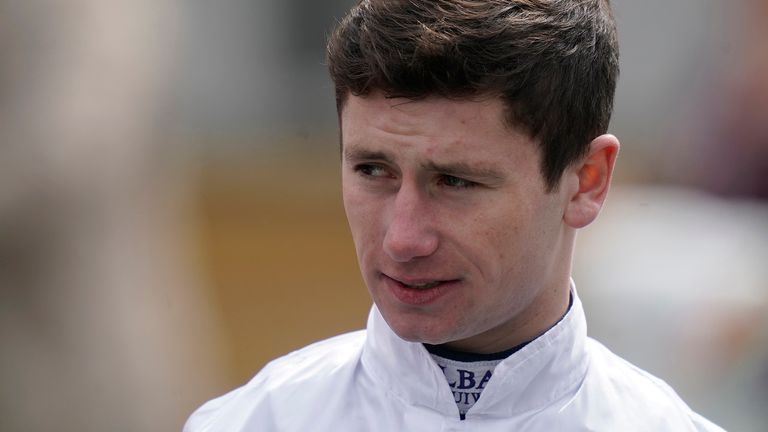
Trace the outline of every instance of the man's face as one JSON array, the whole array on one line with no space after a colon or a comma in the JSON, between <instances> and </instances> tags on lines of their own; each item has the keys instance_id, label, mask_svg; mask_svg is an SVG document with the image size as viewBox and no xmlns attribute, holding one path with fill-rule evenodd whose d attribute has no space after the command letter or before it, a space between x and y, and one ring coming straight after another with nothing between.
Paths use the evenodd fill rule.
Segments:
<instances>
[{"instance_id":1,"label":"man's face","mask_svg":"<svg viewBox=\"0 0 768 432\"><path fill-rule=\"evenodd\" d=\"M563 222L563 214L569 200L569 188L562 187L548 194L540 169L538 146L528 135L503 124L503 104L498 97L482 101L452 100L435 97L420 100L388 99L378 92L364 97L349 96L342 114L342 179L344 204L364 281L387 323L404 340L448 345L456 349L478 352L500 351L539 335L564 313L567 303L573 233Z\"/></svg>"}]
</instances>

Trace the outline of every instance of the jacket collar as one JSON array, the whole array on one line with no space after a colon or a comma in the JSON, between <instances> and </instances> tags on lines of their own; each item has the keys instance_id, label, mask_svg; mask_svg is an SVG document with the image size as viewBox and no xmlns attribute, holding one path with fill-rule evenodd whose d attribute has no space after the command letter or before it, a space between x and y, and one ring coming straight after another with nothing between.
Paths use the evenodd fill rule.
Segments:
<instances>
[{"instance_id":1,"label":"jacket collar","mask_svg":"<svg viewBox=\"0 0 768 432\"><path fill-rule=\"evenodd\" d=\"M467 414L467 418L508 416L526 411L539 409L575 392L586 374L588 360L586 350L586 322L582 304L572 283L573 304L564 317L553 327L499 364L479 399ZM387 392L401 399L408 405L418 406L434 410L446 416L458 416L458 410L445 377L422 344L403 341L392 331L381 315L377 307L373 306L368 319L366 341L362 356L363 366Z\"/></svg>"}]
</instances>

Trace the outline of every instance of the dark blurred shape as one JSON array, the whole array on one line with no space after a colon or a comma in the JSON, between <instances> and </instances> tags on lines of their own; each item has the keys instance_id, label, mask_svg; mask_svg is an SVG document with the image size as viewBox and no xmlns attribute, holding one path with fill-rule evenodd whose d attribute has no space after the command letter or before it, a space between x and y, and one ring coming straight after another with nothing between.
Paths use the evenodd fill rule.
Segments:
<instances>
[{"instance_id":1,"label":"dark blurred shape","mask_svg":"<svg viewBox=\"0 0 768 432\"><path fill-rule=\"evenodd\" d=\"M722 38L723 47L713 46L712 50L723 49L726 61L701 65L711 70L699 84L699 91L689 119L681 131L681 140L687 152L679 162L680 167L689 166L688 173L684 169L672 175L693 186L726 196L768 199L768 43L768 28L765 24L768 19L768 2L761 0L742 0L742 10L737 9L737 24L730 39Z\"/></svg>"}]
</instances>

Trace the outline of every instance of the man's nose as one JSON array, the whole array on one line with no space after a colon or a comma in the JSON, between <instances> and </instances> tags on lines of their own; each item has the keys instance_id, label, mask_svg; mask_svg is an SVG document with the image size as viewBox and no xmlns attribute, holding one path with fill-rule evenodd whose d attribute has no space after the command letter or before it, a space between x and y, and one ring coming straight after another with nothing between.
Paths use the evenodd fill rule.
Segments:
<instances>
[{"instance_id":1,"label":"man's nose","mask_svg":"<svg viewBox=\"0 0 768 432\"><path fill-rule=\"evenodd\" d=\"M434 228L434 221L430 209L429 200L413 187L401 186L390 210L389 221L383 243L383 248L386 254L393 260L397 262L407 262L416 258L429 256L434 253L438 246L438 235Z\"/></svg>"}]
</instances>

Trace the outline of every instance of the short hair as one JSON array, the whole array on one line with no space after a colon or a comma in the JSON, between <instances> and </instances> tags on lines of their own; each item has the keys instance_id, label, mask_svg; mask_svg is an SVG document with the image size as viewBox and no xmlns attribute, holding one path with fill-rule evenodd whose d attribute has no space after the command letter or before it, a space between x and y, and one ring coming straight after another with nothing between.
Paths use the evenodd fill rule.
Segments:
<instances>
[{"instance_id":1,"label":"short hair","mask_svg":"<svg viewBox=\"0 0 768 432\"><path fill-rule=\"evenodd\" d=\"M505 120L508 125L521 127L536 140L541 150L541 172L549 191L555 190L564 170L587 153L591 140L607 131L612 110L614 93L619 71L617 34L609 0L360 0L335 29L327 43L327 62L335 88L337 109L340 117L349 94L364 96L377 89L391 97L422 98L435 95L448 98L469 99L488 96L501 97L507 109Z\"/></svg>"}]
</instances>

